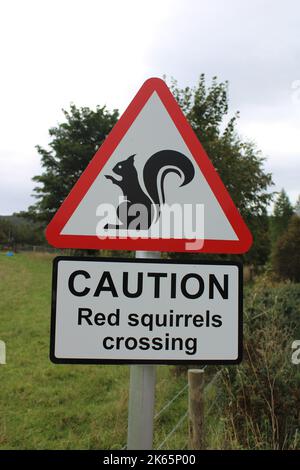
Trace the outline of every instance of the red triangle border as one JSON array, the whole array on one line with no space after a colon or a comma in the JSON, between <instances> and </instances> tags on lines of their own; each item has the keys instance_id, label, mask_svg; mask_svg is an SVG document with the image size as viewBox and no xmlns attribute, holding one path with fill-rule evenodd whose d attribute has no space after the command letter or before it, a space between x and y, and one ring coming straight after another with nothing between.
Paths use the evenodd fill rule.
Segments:
<instances>
[{"instance_id":1,"label":"red triangle border","mask_svg":"<svg viewBox=\"0 0 300 470\"><path fill-rule=\"evenodd\" d=\"M66 198L46 229L46 237L50 245L61 248L124 250L136 250L178 252L233 253L243 253L249 250L252 244L252 236L249 230L202 146L165 82L158 78L150 78L145 82L94 156L85 170ZM100 239L96 236L82 235L62 235L61 232L94 181L150 97L155 92L157 93L186 144L211 188L229 222L237 235L238 240L205 240L200 250L186 250L186 243L192 241L181 239L145 239L115 238L109 237L105 239Z\"/></svg>"}]
</instances>

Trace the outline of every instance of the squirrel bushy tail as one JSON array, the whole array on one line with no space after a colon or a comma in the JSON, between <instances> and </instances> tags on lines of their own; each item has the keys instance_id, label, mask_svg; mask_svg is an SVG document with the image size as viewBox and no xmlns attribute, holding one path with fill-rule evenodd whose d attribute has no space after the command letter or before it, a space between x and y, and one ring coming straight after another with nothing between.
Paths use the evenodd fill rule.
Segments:
<instances>
[{"instance_id":1,"label":"squirrel bushy tail","mask_svg":"<svg viewBox=\"0 0 300 470\"><path fill-rule=\"evenodd\" d=\"M155 205L159 208L161 204L165 204L164 180L167 174L171 172L175 173L184 178L180 185L181 187L186 185L193 179L195 172L194 167L190 160L183 154L177 151L171 150L162 150L152 155L147 161L143 170L143 178L146 190Z\"/></svg>"},{"instance_id":2,"label":"squirrel bushy tail","mask_svg":"<svg viewBox=\"0 0 300 470\"><path fill-rule=\"evenodd\" d=\"M144 222L139 225L139 229L148 229L154 221L158 219L161 205L165 203L165 194L164 181L167 174L171 172L175 173L182 178L181 186L188 184L194 177L195 172L194 167L190 160L183 154L177 151L171 150L162 150L149 157L144 166L143 171L143 180L146 191L142 188L140 179L134 164L134 155L132 155L125 160L117 162L112 171L120 177L117 179L111 175L105 175L105 177L122 190L125 200L117 207L117 214L120 222L116 224L106 224L105 229L114 229L125 228L129 226L131 222L135 220L135 216L131 214L128 220L128 209L136 204L143 205L147 213Z\"/></svg>"}]
</instances>

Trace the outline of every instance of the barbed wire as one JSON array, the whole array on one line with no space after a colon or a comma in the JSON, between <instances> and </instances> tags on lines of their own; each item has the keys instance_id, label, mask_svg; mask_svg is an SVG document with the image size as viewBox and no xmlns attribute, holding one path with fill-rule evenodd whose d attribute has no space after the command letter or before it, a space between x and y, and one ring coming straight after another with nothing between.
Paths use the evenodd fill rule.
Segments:
<instances>
[{"instance_id":1,"label":"barbed wire","mask_svg":"<svg viewBox=\"0 0 300 470\"><path fill-rule=\"evenodd\" d=\"M209 415L213 407L216 406L216 401L213 401L209 408L205 413L207 415Z\"/></svg>"},{"instance_id":2,"label":"barbed wire","mask_svg":"<svg viewBox=\"0 0 300 470\"><path fill-rule=\"evenodd\" d=\"M222 371L221 368L213 377L211 381L204 387L203 392L206 393L209 388L213 385L220 376ZM204 412L206 413L204 414L209 415L211 411L216 405L216 400L213 400L212 403L208 409L208 410Z\"/></svg>"},{"instance_id":3,"label":"barbed wire","mask_svg":"<svg viewBox=\"0 0 300 470\"><path fill-rule=\"evenodd\" d=\"M158 447L157 450L160 450L167 441L175 432L180 426L188 415L188 410L179 420L173 428L162 442Z\"/></svg>"},{"instance_id":4,"label":"barbed wire","mask_svg":"<svg viewBox=\"0 0 300 470\"><path fill-rule=\"evenodd\" d=\"M222 370L220 369L213 377L209 383L204 386L203 391L205 394L207 390L214 384L217 379L221 374Z\"/></svg>"},{"instance_id":5,"label":"barbed wire","mask_svg":"<svg viewBox=\"0 0 300 470\"><path fill-rule=\"evenodd\" d=\"M158 450L162 448L163 446L168 440L175 432L180 426L188 415L188 410L179 420L162 442L158 447ZM158 418L188 387L188 383L159 411L154 419ZM204 394L215 382L221 374L222 370L220 369L213 377L209 383L204 386L203 390ZM209 408L207 412L208 415L215 404L215 402L213 402ZM202 369L202 370L206 370L207 365L205 365Z\"/></svg>"},{"instance_id":6,"label":"barbed wire","mask_svg":"<svg viewBox=\"0 0 300 470\"><path fill-rule=\"evenodd\" d=\"M175 400L188 388L188 384L186 384L179 392L174 395L172 399L163 406L160 411L159 410L155 416L154 415L154 420L158 419L161 414L167 409L168 409Z\"/></svg>"},{"instance_id":7,"label":"barbed wire","mask_svg":"<svg viewBox=\"0 0 300 470\"><path fill-rule=\"evenodd\" d=\"M158 419L175 401L188 387L188 382L185 386L175 394L154 416L154 421ZM188 415L188 410L179 420L168 434L161 444L159 445L158 450L162 448L162 447L167 441L175 432L179 427ZM220 369L213 377L210 382L203 387L203 392L206 393L209 388L214 384L217 379L221 374L222 370ZM208 415L215 404L214 400L206 413ZM127 450L127 444L120 449L122 450ZM207 368L207 364L201 369L204 370Z\"/></svg>"},{"instance_id":8,"label":"barbed wire","mask_svg":"<svg viewBox=\"0 0 300 470\"><path fill-rule=\"evenodd\" d=\"M175 394L169 402L168 402L155 414L154 419L155 420L156 420L162 415L164 411L166 411L177 398L188 388L188 384L186 384L180 391ZM122 450L126 450L127 448L127 444L126 444L120 449Z\"/></svg>"}]
</instances>

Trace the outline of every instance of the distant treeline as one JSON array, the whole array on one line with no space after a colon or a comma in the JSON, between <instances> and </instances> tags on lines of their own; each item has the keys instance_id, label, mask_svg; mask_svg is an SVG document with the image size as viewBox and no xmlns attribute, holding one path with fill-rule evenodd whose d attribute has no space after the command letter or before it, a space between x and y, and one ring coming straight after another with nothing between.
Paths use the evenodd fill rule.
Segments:
<instances>
[{"instance_id":1,"label":"distant treeline","mask_svg":"<svg viewBox=\"0 0 300 470\"><path fill-rule=\"evenodd\" d=\"M284 190L276 194L270 190L273 183L271 174L266 171L262 154L253 142L244 139L238 134L237 127L238 112L234 115L229 114L228 82L219 82L215 76L208 86L202 73L195 87L180 89L175 80L171 84L171 89L181 108L203 146L253 235L254 242L249 252L239 257L251 268L251 272L260 271L262 266L270 266L276 275L293 280L300 280L300 198L294 207ZM44 234L46 226L52 218L82 173L117 121L120 113L116 110L110 111L104 106L98 106L93 110L87 107L79 108L72 104L69 110L64 110L64 121L49 129L50 142L48 148L36 147L41 159L42 172L32 178L37 185L34 190L35 203L24 212L8 217L0 217L0 244L13 246L22 243L34 245L47 246ZM193 257L215 258L220 255L192 254ZM169 257L180 258L188 256L188 254L168 253ZM77 250L77 254L97 254L90 251ZM270 204L275 199L274 212L269 213ZM117 253L105 251L100 253L113 256ZM120 252L119 256L133 254Z\"/></svg>"},{"instance_id":2,"label":"distant treeline","mask_svg":"<svg viewBox=\"0 0 300 470\"><path fill-rule=\"evenodd\" d=\"M0 216L0 246L3 250L4 248L11 249L15 249L16 245L41 245L45 246L47 243L44 234L44 228L41 224L25 218L16 214L9 216Z\"/></svg>"}]
</instances>

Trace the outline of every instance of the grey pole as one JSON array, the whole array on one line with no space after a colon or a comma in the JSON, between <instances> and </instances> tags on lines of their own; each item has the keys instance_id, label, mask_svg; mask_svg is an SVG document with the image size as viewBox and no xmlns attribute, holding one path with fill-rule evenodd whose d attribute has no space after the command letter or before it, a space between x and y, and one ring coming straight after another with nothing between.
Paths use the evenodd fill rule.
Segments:
<instances>
[{"instance_id":1,"label":"grey pole","mask_svg":"<svg viewBox=\"0 0 300 470\"><path fill-rule=\"evenodd\" d=\"M156 369L154 365L132 365L130 368L130 382L129 399L128 422L128 427L127 450L151 450L153 443L153 423L154 415L155 395ZM160 258L160 252L136 251L136 258Z\"/></svg>"}]
</instances>

